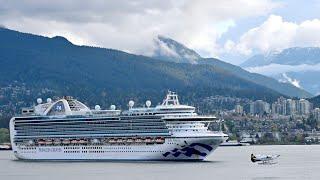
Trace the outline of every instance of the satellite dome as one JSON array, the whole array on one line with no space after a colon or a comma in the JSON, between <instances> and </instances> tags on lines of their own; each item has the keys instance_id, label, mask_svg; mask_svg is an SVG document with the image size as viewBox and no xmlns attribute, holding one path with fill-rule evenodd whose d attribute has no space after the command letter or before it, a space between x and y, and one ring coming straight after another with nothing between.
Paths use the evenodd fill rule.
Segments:
<instances>
[{"instance_id":1,"label":"satellite dome","mask_svg":"<svg viewBox=\"0 0 320 180\"><path fill-rule=\"evenodd\" d=\"M101 110L101 107L99 105L95 105L95 110Z\"/></svg>"},{"instance_id":2,"label":"satellite dome","mask_svg":"<svg viewBox=\"0 0 320 180\"><path fill-rule=\"evenodd\" d=\"M111 110L115 110L116 108L116 106L115 105L111 105L110 108Z\"/></svg>"},{"instance_id":3,"label":"satellite dome","mask_svg":"<svg viewBox=\"0 0 320 180\"><path fill-rule=\"evenodd\" d=\"M149 100L146 101L146 106L149 107L151 106L151 101Z\"/></svg>"},{"instance_id":4,"label":"satellite dome","mask_svg":"<svg viewBox=\"0 0 320 180\"><path fill-rule=\"evenodd\" d=\"M134 106L134 101L130 100L128 106L129 104L130 109L131 108Z\"/></svg>"},{"instance_id":5,"label":"satellite dome","mask_svg":"<svg viewBox=\"0 0 320 180\"><path fill-rule=\"evenodd\" d=\"M40 104L42 103L42 99L41 98L37 98L37 103Z\"/></svg>"},{"instance_id":6,"label":"satellite dome","mask_svg":"<svg viewBox=\"0 0 320 180\"><path fill-rule=\"evenodd\" d=\"M52 99L51 98L47 98L47 103L51 103L52 101Z\"/></svg>"}]
</instances>

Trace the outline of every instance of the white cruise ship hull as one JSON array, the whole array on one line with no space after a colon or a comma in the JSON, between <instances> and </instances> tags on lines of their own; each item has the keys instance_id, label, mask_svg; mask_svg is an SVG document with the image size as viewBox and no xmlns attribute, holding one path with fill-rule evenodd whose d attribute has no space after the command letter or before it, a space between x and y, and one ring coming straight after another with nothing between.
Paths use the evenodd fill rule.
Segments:
<instances>
[{"instance_id":1,"label":"white cruise ship hull","mask_svg":"<svg viewBox=\"0 0 320 180\"><path fill-rule=\"evenodd\" d=\"M22 145L13 147L14 154L18 159L29 160L105 160L174 160L202 160L215 150L223 140L221 136L214 137L209 137L167 138L163 144L133 144L127 145L123 144L113 145L79 145L57 146L26 146Z\"/></svg>"}]
</instances>

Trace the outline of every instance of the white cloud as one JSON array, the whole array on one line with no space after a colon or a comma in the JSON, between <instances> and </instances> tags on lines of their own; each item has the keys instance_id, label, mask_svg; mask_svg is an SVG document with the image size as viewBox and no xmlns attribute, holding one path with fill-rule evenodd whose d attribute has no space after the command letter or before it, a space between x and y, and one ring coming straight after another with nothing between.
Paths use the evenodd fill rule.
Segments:
<instances>
[{"instance_id":1,"label":"white cloud","mask_svg":"<svg viewBox=\"0 0 320 180\"><path fill-rule=\"evenodd\" d=\"M162 41L160 41L157 37L154 41L156 42L159 47L158 50L161 52L158 52L162 55L168 56L171 57L178 58L179 56L175 50L176 49L173 49L167 46L167 44L166 44Z\"/></svg>"},{"instance_id":2,"label":"white cloud","mask_svg":"<svg viewBox=\"0 0 320 180\"><path fill-rule=\"evenodd\" d=\"M234 44L233 48L238 52L247 55L253 54L251 53L255 51L266 53L272 51L278 51L286 48L299 46L300 47L308 47L312 46L319 47L320 45L320 20L318 19L308 20L300 23L288 22L284 20L281 16L274 15L270 15L268 19L263 23L259 26L249 30L241 36L239 42Z\"/></svg>"},{"instance_id":3,"label":"white cloud","mask_svg":"<svg viewBox=\"0 0 320 180\"><path fill-rule=\"evenodd\" d=\"M279 6L279 3L268 0L260 0L256 1L248 0L217 0L213 1L209 0L194 1L190 0L170 0L166 1L160 0L133 0L129 1L123 0L110 0L108 1L96 0L87 1L83 0L11 0L0 0L0 20L6 27L16 29L22 31L51 36L59 35L64 36L74 43L100 46L124 50L130 52L145 54L152 52L152 44L153 40L158 34L162 34L171 37L204 54L212 56L217 54L221 48L217 42L221 35L226 32L229 28L234 26L237 19L247 17L264 15L268 13L273 9Z\"/></svg>"}]
</instances>

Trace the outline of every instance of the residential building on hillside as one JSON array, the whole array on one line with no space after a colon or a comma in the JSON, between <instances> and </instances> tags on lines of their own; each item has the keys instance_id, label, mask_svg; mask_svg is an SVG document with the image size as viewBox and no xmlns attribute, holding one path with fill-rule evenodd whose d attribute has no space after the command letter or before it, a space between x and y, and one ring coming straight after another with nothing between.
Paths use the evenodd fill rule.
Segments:
<instances>
[{"instance_id":1,"label":"residential building on hillside","mask_svg":"<svg viewBox=\"0 0 320 180\"><path fill-rule=\"evenodd\" d=\"M243 114L243 106L242 106L238 104L236 105L235 106L235 112L238 114Z\"/></svg>"},{"instance_id":2,"label":"residential building on hillside","mask_svg":"<svg viewBox=\"0 0 320 180\"><path fill-rule=\"evenodd\" d=\"M304 99L300 99L298 105L298 113L301 115L306 115L310 114L311 106L310 102L309 101Z\"/></svg>"},{"instance_id":3,"label":"residential building on hillside","mask_svg":"<svg viewBox=\"0 0 320 180\"><path fill-rule=\"evenodd\" d=\"M256 100L258 101L251 102L250 105L250 114L257 115L255 114L259 115L262 115L266 113L270 113L270 104L262 100Z\"/></svg>"}]
</instances>

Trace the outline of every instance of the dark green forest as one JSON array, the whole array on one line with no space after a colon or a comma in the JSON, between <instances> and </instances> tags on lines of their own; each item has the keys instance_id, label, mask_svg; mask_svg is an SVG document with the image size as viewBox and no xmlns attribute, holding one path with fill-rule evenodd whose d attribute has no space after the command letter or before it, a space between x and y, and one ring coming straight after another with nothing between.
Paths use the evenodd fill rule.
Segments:
<instances>
[{"instance_id":1,"label":"dark green forest","mask_svg":"<svg viewBox=\"0 0 320 180\"><path fill-rule=\"evenodd\" d=\"M20 111L21 106L33 104L38 96L42 98L72 95L90 106L98 104L107 109L111 103L124 110L128 101L132 99L141 105L149 98L154 105L161 101L167 90L177 91L182 98L182 102L196 104L202 98L214 95L219 95L235 97L242 97L252 99L260 99L271 101L284 94L242 77L238 76L227 69L222 68L215 64L203 64L195 65L183 63L175 63L158 60L143 56L131 54L121 51L110 49L75 45L62 37L49 38L15 31L0 27L0 85L1 127L6 126L10 116Z\"/></svg>"}]
</instances>

